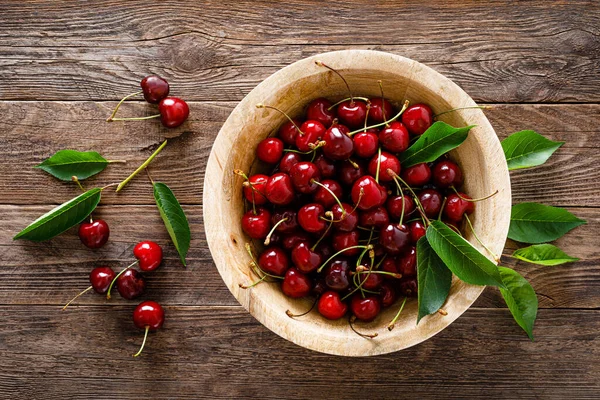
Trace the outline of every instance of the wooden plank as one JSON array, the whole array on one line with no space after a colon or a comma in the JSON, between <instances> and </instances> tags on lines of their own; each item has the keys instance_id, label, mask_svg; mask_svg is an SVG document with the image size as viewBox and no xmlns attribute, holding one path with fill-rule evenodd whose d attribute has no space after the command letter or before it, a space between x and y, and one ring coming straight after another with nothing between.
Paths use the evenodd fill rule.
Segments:
<instances>
[{"instance_id":1,"label":"wooden plank","mask_svg":"<svg viewBox=\"0 0 600 400\"><path fill-rule=\"evenodd\" d=\"M327 356L301 348L278 337L256 322L241 307L167 307L165 325L162 330L151 334L141 359L130 357L142 341L142 332L131 323L132 306L104 307L82 307L67 313L45 306L2 306L0 310L3 327L0 333L0 392L7 398L38 398L53 399L74 398L115 398L124 399L157 398L214 399L251 398L271 399L290 398L306 399L327 398L364 399L367 392L370 398L440 398L459 399L488 397L533 399L596 398L600 392L599 347L600 310L542 310L535 327L536 341L532 343L513 321L507 310L489 309L469 310L448 328L424 343L400 352L369 358L348 358Z\"/></svg>"},{"instance_id":2,"label":"wooden plank","mask_svg":"<svg viewBox=\"0 0 600 400\"><path fill-rule=\"evenodd\" d=\"M174 138L152 164L151 169L155 179L163 181L171 187L183 204L201 204L204 170L213 141L223 123L236 104L232 102L192 102L190 120L181 127L173 130L164 129L158 121L106 123L105 119L109 114L115 102L0 102L0 112L3 116L0 126L5 141L0 148L0 158L6 161L0 164L0 204L59 204L80 193L74 184L60 182L33 166L60 149L97 150L110 159L127 159L128 164L112 164L99 175L86 181L87 186L102 186L122 180L149 156L165 137ZM588 183L600 179L600 171L596 166L595 157L600 141L600 104L580 105L527 105L495 104L486 113L501 138L513 132L524 129L534 129L552 139L567 142L543 167L511 173L514 202L537 201L556 205L600 207L600 188ZM154 204L152 194L146 178L142 175L130 183L118 196L108 190L102 201L106 204ZM123 106L122 115L151 115L154 107L143 103L134 102Z\"/></svg>"},{"instance_id":3,"label":"wooden plank","mask_svg":"<svg viewBox=\"0 0 600 400\"><path fill-rule=\"evenodd\" d=\"M351 48L382 50L406 56L428 64L457 82L479 102L600 102L599 49L600 10L593 1L548 2L541 0L518 4L488 0L476 3L437 1L426 4L415 0L399 4L361 0L350 4L339 0L320 4L307 0L289 2L273 7L269 1L237 1L169 2L167 8L150 5L144 1L128 1L127 5L111 0L100 1L86 7L76 7L72 2L33 1L26 4L4 0L0 4L0 80L11 84L0 88L0 99L61 100L117 99L137 88L140 78L151 72L163 75L173 84L173 93L190 100L238 100L267 76L294 61L320 52Z\"/></svg>"},{"instance_id":4,"label":"wooden plank","mask_svg":"<svg viewBox=\"0 0 600 400\"><path fill-rule=\"evenodd\" d=\"M166 263L148 277L148 293L166 304L175 305L237 305L236 301L225 286L212 262L212 258L206 244L200 206L185 206L192 230L192 242L188 257L189 265L187 269L181 265L156 209L152 206L101 206L94 215L107 221L111 227L111 236L106 246L94 251L83 247L74 229L50 241L41 243L22 241L13 242L11 237L48 208L41 206L0 206L0 248L3 254L0 270L0 304L52 304L58 306L89 285L87 277L92 268L106 263L119 270L133 261L132 248L140 240L153 240L164 246ZM571 208L572 212L587 220L588 224L573 231L555 243L570 255L582 258L578 263L555 267L534 266L503 257L503 264L516 268L530 281L539 295L541 307L600 308L600 251L596 245L599 234L600 208ZM488 288L477 303L478 307L504 307L504 302L494 288ZM79 299L78 304L105 304L103 296L89 294ZM510 255L517 245L509 241L504 253ZM110 304L131 304L115 295Z\"/></svg>"}]
</instances>

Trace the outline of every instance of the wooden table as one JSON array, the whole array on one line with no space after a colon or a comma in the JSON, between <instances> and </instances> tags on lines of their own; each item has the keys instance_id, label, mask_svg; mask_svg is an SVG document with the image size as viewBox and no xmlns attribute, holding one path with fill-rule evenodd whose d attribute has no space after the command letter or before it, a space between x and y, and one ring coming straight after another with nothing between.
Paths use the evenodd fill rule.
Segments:
<instances>
[{"instance_id":1,"label":"wooden table","mask_svg":"<svg viewBox=\"0 0 600 400\"><path fill-rule=\"evenodd\" d=\"M294 0L278 3L259 1L1 1L0 6L0 303L0 398L20 399L261 398L598 398L600 394L600 249L600 197L598 157L600 134L600 7L597 1L408 1L404 3ZM211 260L204 235L202 217L203 172L213 140L233 107L259 82L290 62L319 52L352 48L385 50L421 61L454 80L481 104L493 105L486 113L500 137L522 129L534 129L552 139L567 142L545 166L512 174L514 202L535 201L565 207L589 222L557 242L560 247L583 261L561 267L536 267L503 257L502 262L523 272L538 292L540 308L533 344L514 322L495 289L487 289L475 305L451 326L429 341L399 353L369 358L341 358L311 352L279 338L250 317L228 292ZM106 190L96 215L111 224L111 241L103 248L94 252L81 246L74 229L46 243L12 242L12 236L36 217L79 193L74 183L62 183L31 167L61 148L98 151L112 159L127 159L127 165L115 164L84 184L90 187L119 181L146 158L165 137L171 142L151 166L154 178L171 185L189 217L193 236L188 269L181 266L154 205L151 189L144 177L136 178L120 195ZM88 284L87 275L94 266L108 264L120 269L132 261L132 245L145 238L164 244L166 260L163 267L148 277L148 296L166 305L167 319L164 329L152 335L142 358L131 358L143 338L130 319L136 302L87 294L65 313L60 306ZM190 121L178 129L166 130L156 121L111 124L103 122L121 96L137 90L140 78L154 72L168 78L174 94L190 101ZM123 106L122 115L148 115L154 111L144 102L134 101ZM516 246L508 242L506 254Z\"/></svg>"}]
</instances>

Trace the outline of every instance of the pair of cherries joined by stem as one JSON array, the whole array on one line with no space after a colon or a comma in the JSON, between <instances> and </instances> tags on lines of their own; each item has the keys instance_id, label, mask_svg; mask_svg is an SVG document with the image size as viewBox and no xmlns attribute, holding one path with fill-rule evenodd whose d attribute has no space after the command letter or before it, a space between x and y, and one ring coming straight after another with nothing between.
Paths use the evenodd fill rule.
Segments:
<instances>
[{"instance_id":1,"label":"pair of cherries joined by stem","mask_svg":"<svg viewBox=\"0 0 600 400\"><path fill-rule=\"evenodd\" d=\"M126 121L143 120L156 118L160 118L162 125L168 128L174 128L179 126L185 122L189 115L189 106L185 101L178 97L168 96L170 89L168 82L162 77L155 75L151 75L143 78L140 83L142 91L136 92L126 96L119 102L106 122L119 121ZM144 117L139 117L119 118L115 117L118 110L124 101L142 93L146 101L151 104L158 104L158 114Z\"/></svg>"}]
</instances>

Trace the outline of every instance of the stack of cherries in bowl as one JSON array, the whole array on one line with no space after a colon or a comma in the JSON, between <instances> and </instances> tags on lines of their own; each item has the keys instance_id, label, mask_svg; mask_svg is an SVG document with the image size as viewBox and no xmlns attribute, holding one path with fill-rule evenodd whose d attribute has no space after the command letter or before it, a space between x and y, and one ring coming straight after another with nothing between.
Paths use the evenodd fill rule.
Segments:
<instances>
[{"instance_id":1,"label":"stack of cherries in bowl","mask_svg":"<svg viewBox=\"0 0 600 400\"><path fill-rule=\"evenodd\" d=\"M280 128L276 137L269 137L260 142L255 154L260 161L253 171L267 171L249 175L242 171L235 171L244 178L242 191L248 207L241 221L244 232L251 238L264 243L259 245L260 251L254 256L251 245L246 245L253 260L251 265L259 279L246 288L264 281L280 282L283 293L292 298L316 296L315 303L320 314L331 321L349 314L362 321L370 321L376 318L382 308L392 305L399 296L412 297L418 295L416 243L426 232L426 220L439 219L458 231L464 215L474 212L474 205L466 194L456 191L462 185L463 175L460 167L445 155L434 163L425 163L403 168L400 161L401 154L435 122L432 110L426 103L409 106L407 101L399 111L384 96L372 98L351 97L334 104L325 98L314 99L307 107L303 118L288 119Z\"/></svg>"}]
</instances>

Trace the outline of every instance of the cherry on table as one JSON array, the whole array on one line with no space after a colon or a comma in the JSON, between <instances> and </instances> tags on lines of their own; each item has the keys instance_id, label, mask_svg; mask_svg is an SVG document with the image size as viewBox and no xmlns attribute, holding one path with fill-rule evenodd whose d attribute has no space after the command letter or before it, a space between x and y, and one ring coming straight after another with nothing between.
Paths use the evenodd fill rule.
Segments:
<instances>
[{"instance_id":1,"label":"cherry on table","mask_svg":"<svg viewBox=\"0 0 600 400\"><path fill-rule=\"evenodd\" d=\"M407 108L402 115L402 122L411 134L416 135L421 135L433 124L433 112L429 106L425 104L417 104Z\"/></svg>"},{"instance_id":2,"label":"cherry on table","mask_svg":"<svg viewBox=\"0 0 600 400\"><path fill-rule=\"evenodd\" d=\"M260 207L256 207L256 213L252 210L247 211L242 218L241 223L243 231L249 236L254 239L265 239L267 236L271 228L271 213L267 209Z\"/></svg>"},{"instance_id":3,"label":"cherry on table","mask_svg":"<svg viewBox=\"0 0 600 400\"><path fill-rule=\"evenodd\" d=\"M105 294L108 290L112 281L113 281L116 275L114 271L109 267L107 266L95 267L90 273L89 280L91 285L87 288L79 293L74 297L63 307L63 311L75 300L82 295L92 289L97 293L101 294Z\"/></svg>"},{"instance_id":4,"label":"cherry on table","mask_svg":"<svg viewBox=\"0 0 600 400\"><path fill-rule=\"evenodd\" d=\"M331 126L335 118L335 113L329 109L332 105L330 101L324 98L317 98L309 103L306 110L306 115L307 119L314 120L318 121L326 127Z\"/></svg>"},{"instance_id":5,"label":"cherry on table","mask_svg":"<svg viewBox=\"0 0 600 400\"><path fill-rule=\"evenodd\" d=\"M280 248L276 246L270 246L263 251L259 256L258 263L261 269L270 274L279 276L283 276L289 268L289 259L285 251Z\"/></svg>"},{"instance_id":6,"label":"cherry on table","mask_svg":"<svg viewBox=\"0 0 600 400\"><path fill-rule=\"evenodd\" d=\"M153 104L157 104L163 99L167 97L169 93L169 85L167 81L163 78L157 75L151 75L145 77L141 80L140 85L142 89L145 100L149 103Z\"/></svg>"},{"instance_id":7,"label":"cherry on table","mask_svg":"<svg viewBox=\"0 0 600 400\"><path fill-rule=\"evenodd\" d=\"M393 171L397 175L399 175L401 170L401 164L397 157L392 154L388 152L382 151L381 155L377 154L371 159L368 165L368 169L369 173L373 176L377 176L377 171L379 166L379 181L384 182L391 182L394 178L395 175L389 173L388 169Z\"/></svg>"},{"instance_id":8,"label":"cherry on table","mask_svg":"<svg viewBox=\"0 0 600 400\"><path fill-rule=\"evenodd\" d=\"M336 320L341 318L347 313L348 309L348 305L342 301L339 293L334 291L327 291L320 296L318 303L317 308L320 314L324 317L330 320Z\"/></svg>"},{"instance_id":9,"label":"cherry on table","mask_svg":"<svg viewBox=\"0 0 600 400\"><path fill-rule=\"evenodd\" d=\"M379 141L382 147L388 151L394 153L404 152L410 146L410 136L408 131L402 123L397 121L393 121L388 126L383 128L379 134Z\"/></svg>"},{"instance_id":10,"label":"cherry on table","mask_svg":"<svg viewBox=\"0 0 600 400\"><path fill-rule=\"evenodd\" d=\"M86 247L95 249L103 246L108 240L110 234L110 230L108 224L104 220L98 219L91 222L85 222L81 224L78 231L78 235L81 241Z\"/></svg>"},{"instance_id":11,"label":"cherry on table","mask_svg":"<svg viewBox=\"0 0 600 400\"><path fill-rule=\"evenodd\" d=\"M379 298L372 295L368 295L363 298L361 294L357 293L352 297L350 307L352 312L356 317L358 319L365 322L369 322L375 319L379 313L381 308L381 303Z\"/></svg>"},{"instance_id":12,"label":"cherry on table","mask_svg":"<svg viewBox=\"0 0 600 400\"><path fill-rule=\"evenodd\" d=\"M133 299L139 297L143 292L145 288L146 283L144 278L136 269L128 268L116 278L116 283L117 289L119 293L123 298L128 299Z\"/></svg>"},{"instance_id":13,"label":"cherry on table","mask_svg":"<svg viewBox=\"0 0 600 400\"><path fill-rule=\"evenodd\" d=\"M144 340L138 352L132 356L136 357L139 356L142 352L145 345L148 333L150 330L154 331L159 329L163 326L164 320L164 310L157 302L148 300L141 303L136 307L133 313L133 320L135 325L139 328L145 330Z\"/></svg>"},{"instance_id":14,"label":"cherry on table","mask_svg":"<svg viewBox=\"0 0 600 400\"><path fill-rule=\"evenodd\" d=\"M425 163L420 163L413 166L405 168L402 172L401 177L409 186L422 186L428 184L430 181L432 176L432 172L429 166Z\"/></svg>"},{"instance_id":15,"label":"cherry on table","mask_svg":"<svg viewBox=\"0 0 600 400\"><path fill-rule=\"evenodd\" d=\"M262 140L258 145L256 151L257 158L262 161L269 164L275 164L279 162L283 156L284 144L282 140L278 138L273 137L269 137Z\"/></svg>"},{"instance_id":16,"label":"cherry on table","mask_svg":"<svg viewBox=\"0 0 600 400\"><path fill-rule=\"evenodd\" d=\"M313 286L311 279L306 275L301 272L296 268L292 267L286 273L283 281L281 285L282 291L287 296L294 298L299 298L304 297L310 294Z\"/></svg>"},{"instance_id":17,"label":"cherry on table","mask_svg":"<svg viewBox=\"0 0 600 400\"><path fill-rule=\"evenodd\" d=\"M149 272L154 270L158 268L162 261L163 254L161 246L154 242L150 241L141 241L134 247L133 252L134 256L138 259L138 263L139 267L142 271Z\"/></svg>"},{"instance_id":18,"label":"cherry on table","mask_svg":"<svg viewBox=\"0 0 600 400\"><path fill-rule=\"evenodd\" d=\"M292 202L295 197L295 193L291 179L288 174L280 172L281 173L276 173L270 176L265 187L265 195L270 202L277 205L286 205Z\"/></svg>"},{"instance_id":19,"label":"cherry on table","mask_svg":"<svg viewBox=\"0 0 600 400\"><path fill-rule=\"evenodd\" d=\"M351 137L354 143L354 152L358 157L365 158L369 158L376 154L379 146L379 139L377 134L370 132L363 132L355 134Z\"/></svg>"},{"instance_id":20,"label":"cherry on table","mask_svg":"<svg viewBox=\"0 0 600 400\"><path fill-rule=\"evenodd\" d=\"M176 97L166 97L159 102L159 110L161 122L165 127L172 128L180 126L189 117L189 107L185 101Z\"/></svg>"},{"instance_id":21,"label":"cherry on table","mask_svg":"<svg viewBox=\"0 0 600 400\"><path fill-rule=\"evenodd\" d=\"M433 181L435 185L442 188L446 188L452 186L458 187L462 185L463 181L463 176L462 171L459 166L455 163L449 160L444 160L437 163L432 169Z\"/></svg>"}]
</instances>

